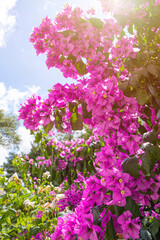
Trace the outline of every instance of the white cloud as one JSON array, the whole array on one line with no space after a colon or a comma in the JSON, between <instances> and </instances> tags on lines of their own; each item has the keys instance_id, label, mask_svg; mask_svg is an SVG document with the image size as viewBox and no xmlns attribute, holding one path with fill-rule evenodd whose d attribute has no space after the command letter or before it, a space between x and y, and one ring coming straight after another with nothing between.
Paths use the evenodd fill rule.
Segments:
<instances>
[{"instance_id":1,"label":"white cloud","mask_svg":"<svg viewBox=\"0 0 160 240\"><path fill-rule=\"evenodd\" d=\"M14 27L16 23L16 18L15 14L13 14L12 15L11 10L15 7L17 0L0 0L0 47L2 47L6 45L5 40L7 35L8 36L14 29Z\"/></svg>"},{"instance_id":2,"label":"white cloud","mask_svg":"<svg viewBox=\"0 0 160 240\"><path fill-rule=\"evenodd\" d=\"M4 147L0 146L0 167L3 163L4 162L6 161L6 156L7 158L9 154L8 153L8 149L7 149Z\"/></svg>"},{"instance_id":3,"label":"white cloud","mask_svg":"<svg viewBox=\"0 0 160 240\"><path fill-rule=\"evenodd\" d=\"M5 113L12 113L18 117L18 111L20 108L20 103L25 101L26 98L31 96L34 92L36 94L40 89L40 87L38 86L26 86L26 91L21 91L15 88L9 87L9 89L8 90L3 82L0 82L0 109L3 109ZM23 152L27 154L31 148L31 144L33 141L33 136L31 135L29 130L22 126L20 126L17 131L17 132L22 140L21 144L19 146L19 153ZM0 166L4 162L6 161L6 157L8 157L8 153L9 151L7 148L0 146Z\"/></svg>"},{"instance_id":4,"label":"white cloud","mask_svg":"<svg viewBox=\"0 0 160 240\"><path fill-rule=\"evenodd\" d=\"M2 99L3 97L4 96L6 92L6 88L3 82L0 82L0 95Z\"/></svg>"},{"instance_id":5,"label":"white cloud","mask_svg":"<svg viewBox=\"0 0 160 240\"><path fill-rule=\"evenodd\" d=\"M26 154L30 151L31 147L31 142L32 144L34 139L33 135L30 135L30 130L29 130L22 126L20 126L17 131L18 134L22 140L21 144L18 146L20 147L19 152L20 153L22 152Z\"/></svg>"},{"instance_id":6,"label":"white cloud","mask_svg":"<svg viewBox=\"0 0 160 240\"><path fill-rule=\"evenodd\" d=\"M46 11L50 8L56 6L56 4L57 3L53 2L53 0L47 0L46 2L45 0L44 10Z\"/></svg>"},{"instance_id":7,"label":"white cloud","mask_svg":"<svg viewBox=\"0 0 160 240\"><path fill-rule=\"evenodd\" d=\"M11 112L16 115L18 114L18 111L20 107L20 103L26 100L24 99L30 96L34 93L37 94L37 93L40 89L40 87L38 86L26 86L26 91L19 91L19 90L15 88L9 87L9 89L7 90L3 82L0 82L0 109L2 109L6 112Z\"/></svg>"},{"instance_id":8,"label":"white cloud","mask_svg":"<svg viewBox=\"0 0 160 240\"><path fill-rule=\"evenodd\" d=\"M40 86L36 86L32 85L34 86L24 86L28 89L29 93L34 94L32 93L38 94L36 93L40 90Z\"/></svg>"}]
</instances>

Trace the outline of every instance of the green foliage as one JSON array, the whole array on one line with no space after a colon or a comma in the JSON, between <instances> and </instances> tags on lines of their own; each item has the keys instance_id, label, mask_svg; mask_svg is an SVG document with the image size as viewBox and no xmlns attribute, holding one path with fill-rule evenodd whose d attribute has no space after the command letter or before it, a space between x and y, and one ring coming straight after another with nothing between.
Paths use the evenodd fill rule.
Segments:
<instances>
[{"instance_id":1,"label":"green foliage","mask_svg":"<svg viewBox=\"0 0 160 240\"><path fill-rule=\"evenodd\" d=\"M39 232L45 233L52 233L57 222L58 211L55 209L57 216L53 215L53 208L51 204L54 198L50 193L50 191L55 191L53 185L48 185L48 181L44 178L43 178L42 184L33 189L33 180L30 176L28 181L26 181L27 189L19 178L17 174L15 174L9 179L4 176L2 170L0 173L0 219L0 239L5 239L7 240L12 238L16 239L18 236L18 239L29 239L34 236ZM41 213L42 217L36 217L38 211Z\"/></svg>"},{"instance_id":2,"label":"green foliage","mask_svg":"<svg viewBox=\"0 0 160 240\"><path fill-rule=\"evenodd\" d=\"M116 239L116 234L113 223L112 216L106 226L105 240L116 240L117 238Z\"/></svg>"},{"instance_id":3,"label":"green foliage","mask_svg":"<svg viewBox=\"0 0 160 240\"><path fill-rule=\"evenodd\" d=\"M17 121L16 117L10 114L4 114L4 111L2 110L0 110L0 145L4 146L9 147L12 145L18 146L19 142L20 142L20 138L17 134L16 131L19 125L18 121Z\"/></svg>"}]
</instances>

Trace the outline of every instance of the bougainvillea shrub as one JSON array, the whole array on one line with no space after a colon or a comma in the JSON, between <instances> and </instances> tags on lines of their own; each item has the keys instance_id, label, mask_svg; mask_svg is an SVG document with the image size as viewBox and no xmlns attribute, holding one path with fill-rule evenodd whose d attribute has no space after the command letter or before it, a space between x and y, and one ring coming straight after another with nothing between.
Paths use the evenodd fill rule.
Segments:
<instances>
[{"instance_id":1,"label":"bougainvillea shrub","mask_svg":"<svg viewBox=\"0 0 160 240\"><path fill-rule=\"evenodd\" d=\"M70 212L66 214L59 214L57 224L50 237L51 239L80 240L129 239L160 239L160 150L159 146L160 92L160 0L142 0L118 1L100 0L103 11L102 18L96 18L96 11L91 10L85 13L81 8L68 5L57 16L53 22L47 16L42 22L39 27L35 27L30 39L36 51L37 55L46 53L46 64L48 68L55 67L61 71L68 82L64 85L56 84L49 91L48 98L43 99L39 96L34 95L23 103L19 112L19 119L24 120L24 126L31 130L38 142L42 140L42 128L51 137L49 141L42 141L44 150L44 157L28 161L32 175L42 174L46 168L54 184L60 184L64 196L57 202L61 213L68 207ZM92 130L93 136L86 143L81 139L74 142L54 142L51 136L54 128L61 132L70 134L74 131L83 129L85 124ZM69 84L69 78L75 79L75 83Z\"/></svg>"}]
</instances>

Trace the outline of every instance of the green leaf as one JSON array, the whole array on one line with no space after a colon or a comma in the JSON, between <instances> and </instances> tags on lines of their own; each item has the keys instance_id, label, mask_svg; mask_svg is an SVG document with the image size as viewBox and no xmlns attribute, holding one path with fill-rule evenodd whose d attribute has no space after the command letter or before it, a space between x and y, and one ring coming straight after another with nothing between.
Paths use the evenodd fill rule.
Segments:
<instances>
[{"instance_id":1,"label":"green leaf","mask_svg":"<svg viewBox=\"0 0 160 240\"><path fill-rule=\"evenodd\" d=\"M54 113L55 121L55 125L58 130L63 131L62 122L62 115L61 115L59 110L56 110Z\"/></svg>"},{"instance_id":2,"label":"green leaf","mask_svg":"<svg viewBox=\"0 0 160 240\"><path fill-rule=\"evenodd\" d=\"M88 112L87 107L87 103L85 102L82 103L82 108L83 118L86 119L90 119L92 116L92 111Z\"/></svg>"},{"instance_id":3,"label":"green leaf","mask_svg":"<svg viewBox=\"0 0 160 240\"><path fill-rule=\"evenodd\" d=\"M10 235L7 234L7 233L3 233L1 234L7 238L4 238L4 240L9 240L10 239ZM9 237L9 238L8 239L8 237Z\"/></svg>"},{"instance_id":4,"label":"green leaf","mask_svg":"<svg viewBox=\"0 0 160 240\"><path fill-rule=\"evenodd\" d=\"M103 29L104 24L103 21L102 21L98 18L91 18L88 20L95 28L99 29Z\"/></svg>"},{"instance_id":5,"label":"green leaf","mask_svg":"<svg viewBox=\"0 0 160 240\"><path fill-rule=\"evenodd\" d=\"M6 220L11 214L12 213L13 213L12 209L10 212L10 209L6 211L2 216L1 218L0 216L0 225L6 222Z\"/></svg>"},{"instance_id":6,"label":"green leaf","mask_svg":"<svg viewBox=\"0 0 160 240\"><path fill-rule=\"evenodd\" d=\"M158 132L156 132L153 128L151 131L144 133L142 137L144 142L149 142L155 144L156 144L156 143L158 140Z\"/></svg>"},{"instance_id":7,"label":"green leaf","mask_svg":"<svg viewBox=\"0 0 160 240\"><path fill-rule=\"evenodd\" d=\"M132 213L133 217L134 218L142 216L141 215L139 208L135 201L130 197L126 197L126 204L125 209L130 211Z\"/></svg>"},{"instance_id":8,"label":"green leaf","mask_svg":"<svg viewBox=\"0 0 160 240\"><path fill-rule=\"evenodd\" d=\"M33 163L32 168L32 175L33 175L37 172L37 168L35 163Z\"/></svg>"},{"instance_id":9,"label":"green leaf","mask_svg":"<svg viewBox=\"0 0 160 240\"><path fill-rule=\"evenodd\" d=\"M151 64L150 63L147 67L148 72L152 74L153 75L158 76L159 75L159 71L157 67L155 65Z\"/></svg>"},{"instance_id":10,"label":"green leaf","mask_svg":"<svg viewBox=\"0 0 160 240\"><path fill-rule=\"evenodd\" d=\"M150 19L150 23L149 21L150 27L152 27L159 28L160 16L158 15L154 16L151 16ZM157 7L158 7L158 6L157 5Z\"/></svg>"},{"instance_id":11,"label":"green leaf","mask_svg":"<svg viewBox=\"0 0 160 240\"><path fill-rule=\"evenodd\" d=\"M35 136L35 143L39 143L42 139L42 132L38 132Z\"/></svg>"},{"instance_id":12,"label":"green leaf","mask_svg":"<svg viewBox=\"0 0 160 240\"><path fill-rule=\"evenodd\" d=\"M75 64L76 62L76 57L71 54L69 54L69 57L68 55L67 60L72 60L72 63Z\"/></svg>"},{"instance_id":13,"label":"green leaf","mask_svg":"<svg viewBox=\"0 0 160 240\"><path fill-rule=\"evenodd\" d=\"M160 238L156 238L156 234L158 233L160 226L160 221L159 220L154 218L154 219L150 227L151 228L151 232L155 240L158 240Z\"/></svg>"},{"instance_id":14,"label":"green leaf","mask_svg":"<svg viewBox=\"0 0 160 240\"><path fill-rule=\"evenodd\" d=\"M70 120L70 122L72 130L82 130L83 128L83 121L81 115L78 113L72 113Z\"/></svg>"},{"instance_id":15,"label":"green leaf","mask_svg":"<svg viewBox=\"0 0 160 240\"><path fill-rule=\"evenodd\" d=\"M141 132L139 133L143 135L147 130L146 129L143 125L140 125L138 129L138 131Z\"/></svg>"},{"instance_id":16,"label":"green leaf","mask_svg":"<svg viewBox=\"0 0 160 240\"><path fill-rule=\"evenodd\" d=\"M131 76L129 81L131 85L135 88L137 88L141 77L140 74L135 74L131 75Z\"/></svg>"},{"instance_id":17,"label":"green leaf","mask_svg":"<svg viewBox=\"0 0 160 240\"><path fill-rule=\"evenodd\" d=\"M131 24L128 28L128 32L132 35L133 35L133 24Z\"/></svg>"},{"instance_id":18,"label":"green leaf","mask_svg":"<svg viewBox=\"0 0 160 240\"><path fill-rule=\"evenodd\" d=\"M154 145L148 142L145 145L145 153L142 157L142 164L141 169L145 175L150 176L151 173L155 165L155 164L159 159L160 161L160 148L158 146L154 146ZM144 148L144 143L143 146Z\"/></svg>"},{"instance_id":19,"label":"green leaf","mask_svg":"<svg viewBox=\"0 0 160 240\"><path fill-rule=\"evenodd\" d=\"M99 209L95 207L92 209L93 219L93 223L94 225L98 225L100 214L99 210L97 210Z\"/></svg>"},{"instance_id":20,"label":"green leaf","mask_svg":"<svg viewBox=\"0 0 160 240\"><path fill-rule=\"evenodd\" d=\"M134 90L133 87L131 85L130 86L128 81L124 81L126 82L119 83L118 87L119 87L120 90L122 90L124 95L128 97L134 97L136 92L135 88Z\"/></svg>"},{"instance_id":21,"label":"green leaf","mask_svg":"<svg viewBox=\"0 0 160 240\"><path fill-rule=\"evenodd\" d=\"M127 90L129 86L129 85L128 81L122 81L124 82L120 82L118 86L119 86L119 89L123 91L123 92Z\"/></svg>"},{"instance_id":22,"label":"green leaf","mask_svg":"<svg viewBox=\"0 0 160 240\"><path fill-rule=\"evenodd\" d=\"M75 102L69 102L69 111L72 113L76 113L78 110L78 104Z\"/></svg>"},{"instance_id":23,"label":"green leaf","mask_svg":"<svg viewBox=\"0 0 160 240\"><path fill-rule=\"evenodd\" d=\"M144 109L144 112L146 116L150 118L152 114L152 112L150 108L146 106Z\"/></svg>"},{"instance_id":24,"label":"green leaf","mask_svg":"<svg viewBox=\"0 0 160 240\"><path fill-rule=\"evenodd\" d=\"M88 69L87 71L86 66L82 60L81 60L77 62L75 66L76 68L76 69L80 75L84 75L88 73Z\"/></svg>"},{"instance_id":25,"label":"green leaf","mask_svg":"<svg viewBox=\"0 0 160 240\"><path fill-rule=\"evenodd\" d=\"M47 155L50 156L52 155L52 146L51 145L47 145L46 148Z\"/></svg>"},{"instance_id":26,"label":"green leaf","mask_svg":"<svg viewBox=\"0 0 160 240\"><path fill-rule=\"evenodd\" d=\"M118 21L121 26L122 24L122 27L125 27L126 25L126 17L124 15L118 14L117 13L116 18Z\"/></svg>"},{"instance_id":27,"label":"green leaf","mask_svg":"<svg viewBox=\"0 0 160 240\"><path fill-rule=\"evenodd\" d=\"M63 57L62 55L59 59L59 62L62 64L65 59L64 55Z\"/></svg>"},{"instance_id":28,"label":"green leaf","mask_svg":"<svg viewBox=\"0 0 160 240\"><path fill-rule=\"evenodd\" d=\"M37 227L31 227L30 230L30 237L34 236L40 231L40 227L36 226Z\"/></svg>"},{"instance_id":29,"label":"green leaf","mask_svg":"<svg viewBox=\"0 0 160 240\"><path fill-rule=\"evenodd\" d=\"M44 170L44 166L41 165L40 168L37 169L37 175L40 180L41 178Z\"/></svg>"},{"instance_id":30,"label":"green leaf","mask_svg":"<svg viewBox=\"0 0 160 240\"><path fill-rule=\"evenodd\" d=\"M45 132L47 133L53 128L54 124L54 122L49 122L48 124L43 126Z\"/></svg>"},{"instance_id":31,"label":"green leaf","mask_svg":"<svg viewBox=\"0 0 160 240\"><path fill-rule=\"evenodd\" d=\"M143 105L147 103L150 98L150 96L147 91L148 90L144 89L138 88L136 92L136 97L138 104Z\"/></svg>"},{"instance_id":32,"label":"green leaf","mask_svg":"<svg viewBox=\"0 0 160 240\"><path fill-rule=\"evenodd\" d=\"M45 222L46 218L47 220L47 215L46 217L45 212L43 212L42 217L42 222Z\"/></svg>"},{"instance_id":33,"label":"green leaf","mask_svg":"<svg viewBox=\"0 0 160 240\"><path fill-rule=\"evenodd\" d=\"M125 37L125 33L124 30L122 30L120 35L118 39L121 40L124 35Z\"/></svg>"},{"instance_id":34,"label":"green leaf","mask_svg":"<svg viewBox=\"0 0 160 240\"><path fill-rule=\"evenodd\" d=\"M113 219L111 218L109 222L107 223L106 227L105 240L116 240L117 238L116 239L116 234L113 223Z\"/></svg>"},{"instance_id":35,"label":"green leaf","mask_svg":"<svg viewBox=\"0 0 160 240\"><path fill-rule=\"evenodd\" d=\"M73 32L69 30L65 30L59 33L64 35L64 37L68 37L70 34L71 33Z\"/></svg>"},{"instance_id":36,"label":"green leaf","mask_svg":"<svg viewBox=\"0 0 160 240\"><path fill-rule=\"evenodd\" d=\"M118 216L119 217L122 213L123 215L124 209L124 207L120 207L116 205L113 206L116 214L116 216Z\"/></svg>"},{"instance_id":37,"label":"green leaf","mask_svg":"<svg viewBox=\"0 0 160 240\"><path fill-rule=\"evenodd\" d=\"M152 240L152 237L150 233L147 229L140 229L140 235L142 238L143 239L148 240Z\"/></svg>"},{"instance_id":38,"label":"green leaf","mask_svg":"<svg viewBox=\"0 0 160 240\"><path fill-rule=\"evenodd\" d=\"M140 168L139 161L137 157L133 156L134 157L130 157L125 159L124 160L122 163L122 167L124 172L128 173L133 177L137 179L139 177L140 173Z\"/></svg>"}]
</instances>

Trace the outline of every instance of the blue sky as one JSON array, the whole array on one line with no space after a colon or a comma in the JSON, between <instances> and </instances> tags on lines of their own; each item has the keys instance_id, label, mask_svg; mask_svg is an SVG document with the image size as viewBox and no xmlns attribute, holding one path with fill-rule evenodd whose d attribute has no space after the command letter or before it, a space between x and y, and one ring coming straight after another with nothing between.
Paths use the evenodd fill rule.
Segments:
<instances>
[{"instance_id":1,"label":"blue sky","mask_svg":"<svg viewBox=\"0 0 160 240\"><path fill-rule=\"evenodd\" d=\"M59 82L63 84L69 80L64 78L61 72L57 69L53 68L49 70L45 64L45 56L37 56L32 44L29 41L30 34L32 33L33 28L39 26L43 18L49 16L53 20L67 2L69 2L77 6L79 5L85 9L93 7L99 9L101 4L96 0L38 0L0 0L0 108L4 109L5 113L10 112L17 114L17 112L20 107L20 103L24 102L27 97L31 96L33 92L37 93L43 97L47 96L48 91L55 83ZM21 125L18 132L23 140L20 146L20 152L22 151L27 153L30 149L32 138L27 130ZM0 164L5 161L5 158L8 154L8 149L0 147Z\"/></svg>"}]
</instances>

